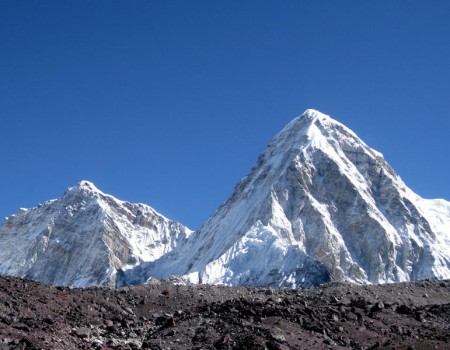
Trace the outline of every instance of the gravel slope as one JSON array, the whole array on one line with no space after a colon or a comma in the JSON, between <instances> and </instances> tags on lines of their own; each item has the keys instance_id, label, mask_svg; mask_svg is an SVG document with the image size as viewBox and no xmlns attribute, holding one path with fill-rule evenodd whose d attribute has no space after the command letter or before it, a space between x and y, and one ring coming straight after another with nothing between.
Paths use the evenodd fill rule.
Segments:
<instances>
[{"instance_id":1,"label":"gravel slope","mask_svg":"<svg viewBox=\"0 0 450 350\"><path fill-rule=\"evenodd\" d=\"M450 337L450 281L424 281L386 285L364 286L336 283L317 288L299 290L238 287L234 288L202 285L192 286L179 286L163 282L119 289L103 288L71 289L51 286L10 277L0 277L0 349L243 349L431 349L449 349Z\"/></svg>"}]
</instances>

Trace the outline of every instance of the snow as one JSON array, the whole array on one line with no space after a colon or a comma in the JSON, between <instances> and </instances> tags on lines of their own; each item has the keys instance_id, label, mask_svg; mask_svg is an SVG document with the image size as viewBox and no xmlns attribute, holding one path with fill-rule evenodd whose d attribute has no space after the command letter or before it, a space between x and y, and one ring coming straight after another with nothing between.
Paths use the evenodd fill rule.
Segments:
<instances>
[{"instance_id":1,"label":"snow","mask_svg":"<svg viewBox=\"0 0 450 350\"><path fill-rule=\"evenodd\" d=\"M430 200L424 199L416 195L415 199L419 206L422 211L427 218L434 232L436 232L437 242L441 251L446 252L450 252L450 203L442 199L434 199Z\"/></svg>"}]
</instances>

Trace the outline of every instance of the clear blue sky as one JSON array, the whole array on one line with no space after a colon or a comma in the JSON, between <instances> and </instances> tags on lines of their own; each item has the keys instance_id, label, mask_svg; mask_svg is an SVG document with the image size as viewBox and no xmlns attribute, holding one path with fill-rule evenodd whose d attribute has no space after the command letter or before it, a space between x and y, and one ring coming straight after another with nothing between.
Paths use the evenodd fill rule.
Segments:
<instances>
[{"instance_id":1,"label":"clear blue sky","mask_svg":"<svg viewBox=\"0 0 450 350\"><path fill-rule=\"evenodd\" d=\"M149 204L163 214L195 229L228 197L237 181L246 175L272 137L292 119L308 108L318 109L350 127L369 145L380 151L410 187L425 198L450 198L450 1L98 1L38 1L5 0L0 2L0 218L15 213L19 207L32 207L47 200L61 196L66 188L84 179L92 181L102 190L124 200Z\"/></svg>"}]
</instances>

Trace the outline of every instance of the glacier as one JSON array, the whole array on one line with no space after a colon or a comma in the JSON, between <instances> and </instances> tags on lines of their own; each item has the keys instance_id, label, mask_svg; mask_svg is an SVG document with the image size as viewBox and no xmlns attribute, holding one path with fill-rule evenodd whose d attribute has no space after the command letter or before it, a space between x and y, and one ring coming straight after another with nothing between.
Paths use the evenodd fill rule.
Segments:
<instances>
[{"instance_id":1,"label":"glacier","mask_svg":"<svg viewBox=\"0 0 450 350\"><path fill-rule=\"evenodd\" d=\"M425 200L409 189L380 153L366 145L353 131L325 114L310 109L292 121L274 137L246 177L239 181L229 198L194 232L181 224L167 219L149 206L124 202L102 192L86 180L66 191L63 197L28 210L23 209L7 219L0 228L0 273L39 280L49 284L78 286L99 285L122 286L145 283L154 278L182 283L288 287L298 288L314 286L331 281L348 281L358 283L388 283L424 279L450 279L450 202L441 199Z\"/></svg>"}]
</instances>

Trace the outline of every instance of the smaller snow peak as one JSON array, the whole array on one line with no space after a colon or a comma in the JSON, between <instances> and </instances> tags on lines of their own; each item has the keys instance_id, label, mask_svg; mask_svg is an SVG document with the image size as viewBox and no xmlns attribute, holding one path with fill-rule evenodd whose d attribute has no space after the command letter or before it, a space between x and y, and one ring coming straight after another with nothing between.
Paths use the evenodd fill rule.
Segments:
<instances>
[{"instance_id":1,"label":"smaller snow peak","mask_svg":"<svg viewBox=\"0 0 450 350\"><path fill-rule=\"evenodd\" d=\"M76 186L80 189L84 189L88 190L99 191L92 182L85 180L81 180Z\"/></svg>"},{"instance_id":2,"label":"smaller snow peak","mask_svg":"<svg viewBox=\"0 0 450 350\"><path fill-rule=\"evenodd\" d=\"M94 196L99 194L103 194L92 182L84 180L82 180L76 185L72 187L68 188L68 189L65 193L65 195L72 194L79 194L83 196L89 197Z\"/></svg>"},{"instance_id":3,"label":"smaller snow peak","mask_svg":"<svg viewBox=\"0 0 450 350\"><path fill-rule=\"evenodd\" d=\"M78 191L89 193L102 193L92 182L84 180L83 180L76 185Z\"/></svg>"}]
</instances>

